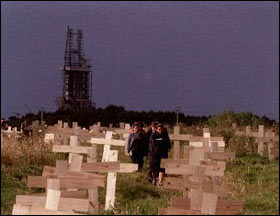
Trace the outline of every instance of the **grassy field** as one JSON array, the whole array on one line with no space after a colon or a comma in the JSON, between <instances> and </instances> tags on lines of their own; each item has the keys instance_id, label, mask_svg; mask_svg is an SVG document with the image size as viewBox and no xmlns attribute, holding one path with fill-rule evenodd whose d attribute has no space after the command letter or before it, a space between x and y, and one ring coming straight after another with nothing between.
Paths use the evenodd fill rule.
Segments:
<instances>
[{"instance_id":1,"label":"grassy field","mask_svg":"<svg viewBox=\"0 0 280 216\"><path fill-rule=\"evenodd\" d=\"M263 157L251 155L252 156L240 157L227 163L225 176L222 181L230 190L230 194L233 199L243 200L245 204L244 209L244 214L248 215L252 214L262 215L266 214L275 215L279 215L279 160L269 161L267 157ZM43 143L36 143L36 147L29 141L23 141L19 143L2 143L1 148L1 214L11 214L13 205L15 202L15 196L19 194L28 194L43 191L40 189L32 189L26 187L27 175L42 175L43 165L47 165L54 166L56 159L62 159L68 156L65 154L52 153L50 146ZM100 209L99 214L148 214L153 215L157 214L158 207L168 207L171 196L180 195L181 192L158 187L152 185L147 182L146 174L147 164L145 160L143 173L117 174L117 182L115 208L111 211L104 211L105 193L105 189L99 189L99 199ZM124 156L123 149L116 147L112 148L119 150L119 158L121 162L130 162L129 158ZM98 145L98 160L101 158L102 147ZM13 148L17 150L12 151Z\"/></svg>"},{"instance_id":2,"label":"grassy field","mask_svg":"<svg viewBox=\"0 0 280 216\"><path fill-rule=\"evenodd\" d=\"M256 156L252 155L236 159L228 163L227 166L224 182L229 188L231 192L231 197L244 201L244 214L249 215L279 215L279 160L275 160L269 161L267 157Z\"/></svg>"}]
</instances>

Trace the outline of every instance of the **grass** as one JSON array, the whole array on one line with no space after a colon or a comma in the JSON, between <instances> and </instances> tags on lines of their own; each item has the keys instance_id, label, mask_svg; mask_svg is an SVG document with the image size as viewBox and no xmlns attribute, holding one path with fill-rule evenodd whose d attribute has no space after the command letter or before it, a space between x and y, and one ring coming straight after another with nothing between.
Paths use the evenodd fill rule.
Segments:
<instances>
[{"instance_id":1,"label":"grass","mask_svg":"<svg viewBox=\"0 0 280 216\"><path fill-rule=\"evenodd\" d=\"M244 209L244 214L249 215L253 214L258 215L262 215L266 214L275 215L279 215L279 160L270 161L265 157L250 155L252 156L240 157L227 163L225 175L223 183L230 189L230 194L233 199L243 200L245 204ZM39 142L35 144L29 140L10 140L9 143L1 143L1 161L1 214L11 214L16 195L21 194L29 194L42 191L42 189L31 189L26 186L28 175L41 175L44 165L55 166L55 159L66 159L68 154L52 153L50 146ZM167 207L171 197L182 194L182 192L156 187L148 183L146 176L147 164L146 159L141 173L122 174L118 172L117 177L117 181L115 207L112 211L104 211L105 199L105 188L99 188L99 201L100 207L99 214L103 215L114 214L131 214L136 215L141 214L156 215L158 207ZM119 160L122 162L130 162L130 158L124 155L124 149L120 147L112 147L113 150L119 150ZM102 145L97 145L98 159L100 162L102 155ZM16 151L12 151L13 147Z\"/></svg>"},{"instance_id":2,"label":"grass","mask_svg":"<svg viewBox=\"0 0 280 216\"><path fill-rule=\"evenodd\" d=\"M234 160L228 163L227 166L225 178L225 183L229 188L231 192L231 196L236 199L244 201L244 214L249 215L279 215L279 159L275 160L269 161L267 157L263 157L256 155L250 155L252 156L241 157Z\"/></svg>"},{"instance_id":3,"label":"grass","mask_svg":"<svg viewBox=\"0 0 280 216\"><path fill-rule=\"evenodd\" d=\"M1 170L1 215L6 214L11 214L13 204L15 203L15 197L17 194L21 194L25 193L26 190L28 190L27 186L22 182L13 177L6 172L2 171L2 168Z\"/></svg>"},{"instance_id":4,"label":"grass","mask_svg":"<svg viewBox=\"0 0 280 216\"><path fill-rule=\"evenodd\" d=\"M105 202L105 192L100 194L103 198L100 199L101 209L99 213L103 215L107 214L130 215L157 215L158 207L166 207L169 205L169 201L172 196L179 195L180 192L158 187L147 183L147 179L144 170L142 173L122 174L121 173L117 174L116 198L115 203L115 208L111 211L105 211L103 206Z\"/></svg>"}]
</instances>

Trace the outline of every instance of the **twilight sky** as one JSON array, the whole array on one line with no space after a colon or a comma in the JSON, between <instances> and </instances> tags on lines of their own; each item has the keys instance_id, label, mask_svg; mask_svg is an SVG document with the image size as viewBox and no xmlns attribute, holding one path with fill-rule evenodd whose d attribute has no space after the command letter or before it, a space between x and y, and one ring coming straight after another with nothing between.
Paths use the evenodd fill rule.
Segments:
<instances>
[{"instance_id":1,"label":"twilight sky","mask_svg":"<svg viewBox=\"0 0 280 216\"><path fill-rule=\"evenodd\" d=\"M187 115L212 115L231 109L235 112L249 111L259 115L265 115L279 121L279 5L277 1L269 2L77 2L1 2L1 116L7 117L17 112L22 115L30 111L37 113L41 107L48 111L56 111L55 99L62 95L62 75L59 69L63 64L67 25L75 29L79 28L84 31L85 58L91 58L93 77L93 99L97 107L105 107L110 104L123 106L128 110L154 110L173 111L177 105Z\"/></svg>"}]
</instances>

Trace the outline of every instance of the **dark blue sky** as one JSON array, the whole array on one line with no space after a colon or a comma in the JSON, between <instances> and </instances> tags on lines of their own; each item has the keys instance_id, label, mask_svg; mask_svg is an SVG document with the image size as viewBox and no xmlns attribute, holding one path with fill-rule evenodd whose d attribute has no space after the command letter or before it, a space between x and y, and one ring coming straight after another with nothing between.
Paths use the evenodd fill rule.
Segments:
<instances>
[{"instance_id":1,"label":"dark blue sky","mask_svg":"<svg viewBox=\"0 0 280 216\"><path fill-rule=\"evenodd\" d=\"M5 2L1 1L1 116L8 116L15 112L23 114L31 110L36 113L42 106L45 110L52 111L56 110L55 98L62 95L62 75L59 69L63 64L67 25L75 29L83 29L86 58L91 58L93 73L93 100L98 107L105 107L110 104L120 105L129 110L174 110L178 105L186 115L205 115L218 114L225 110L232 109L236 112L248 111L279 120L279 2L273 2L77 2Z\"/></svg>"}]
</instances>

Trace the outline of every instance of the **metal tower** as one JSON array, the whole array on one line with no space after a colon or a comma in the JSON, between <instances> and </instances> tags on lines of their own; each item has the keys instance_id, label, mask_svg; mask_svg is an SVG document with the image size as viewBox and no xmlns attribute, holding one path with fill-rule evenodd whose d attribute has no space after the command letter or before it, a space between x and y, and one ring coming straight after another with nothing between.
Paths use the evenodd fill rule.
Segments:
<instances>
[{"instance_id":1,"label":"metal tower","mask_svg":"<svg viewBox=\"0 0 280 216\"><path fill-rule=\"evenodd\" d=\"M79 29L75 33L68 25L67 30L67 37L65 51L64 62L64 66L59 69L62 71L63 79L63 97L59 97L57 101L60 109L69 109L75 111L83 109L87 109L92 107L95 105L91 102L92 82L92 74L91 70L90 59L86 59L83 49L83 32Z\"/></svg>"}]
</instances>

